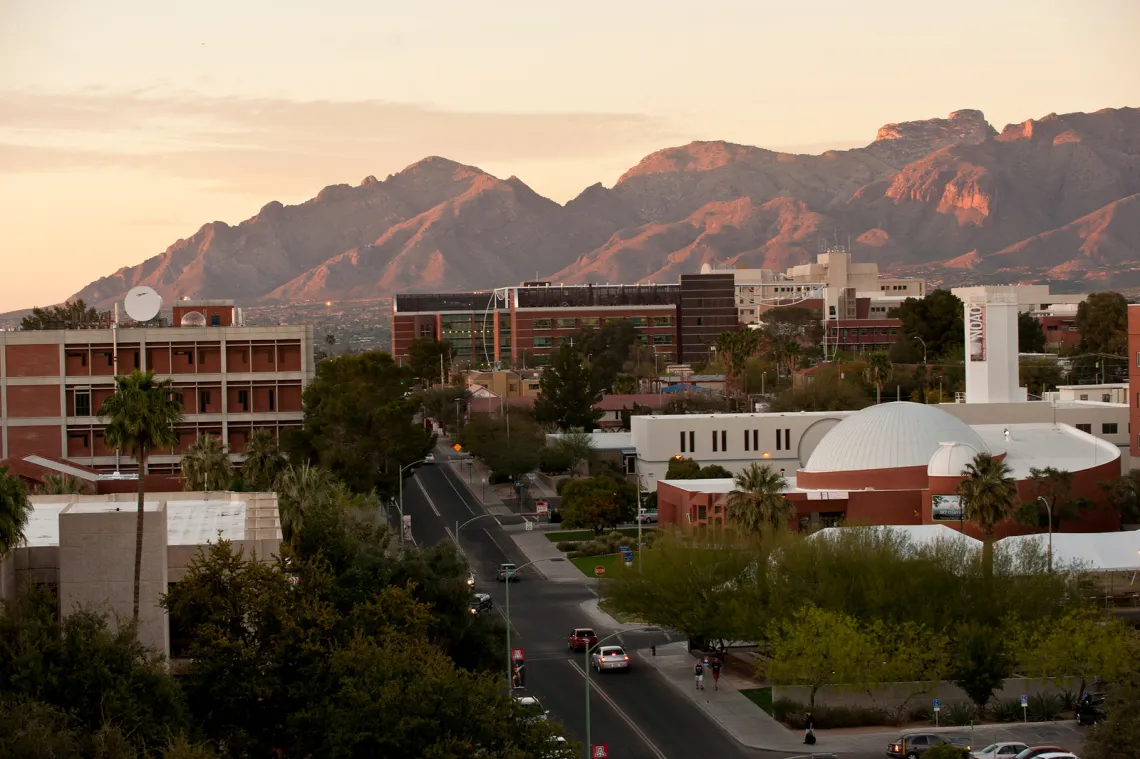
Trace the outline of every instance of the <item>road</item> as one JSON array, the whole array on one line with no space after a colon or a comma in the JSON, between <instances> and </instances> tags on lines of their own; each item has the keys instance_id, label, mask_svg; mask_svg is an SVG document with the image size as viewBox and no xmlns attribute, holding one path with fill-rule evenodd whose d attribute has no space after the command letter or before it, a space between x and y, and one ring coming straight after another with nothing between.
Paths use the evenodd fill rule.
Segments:
<instances>
[{"instance_id":1,"label":"road","mask_svg":"<svg viewBox=\"0 0 1140 759\"><path fill-rule=\"evenodd\" d=\"M643 666L625 674L591 676L591 742L608 744L609 756L618 759L688 759L692 757L783 757L788 755L744 748L649 668ZM568 633L576 626L594 626L580 611L580 604L595 597L585 584L547 582L532 566L510 588L511 646L525 649L527 695L536 696L562 726L565 737L586 744L586 699L583 654L571 655L564 644ZM404 484L404 513L412 516L413 536L419 545L429 545L453 539L455 525L486 513L453 474L442 453L436 452L440 464L421 467ZM505 613L506 587L495 580L498 564L511 561L521 566L527 561L494 517L481 517L460 530L461 545L477 575L477 590L491 594L498 613ZM666 641L662 633L627 633L614 640L634 650ZM508 653L503 653L504 681Z\"/></svg>"}]
</instances>

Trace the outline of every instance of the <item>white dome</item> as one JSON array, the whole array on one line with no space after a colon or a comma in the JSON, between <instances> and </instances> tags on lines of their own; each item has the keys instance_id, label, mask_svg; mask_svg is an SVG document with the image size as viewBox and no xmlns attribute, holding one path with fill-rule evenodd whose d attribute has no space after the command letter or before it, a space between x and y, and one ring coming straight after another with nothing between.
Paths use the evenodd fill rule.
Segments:
<instances>
[{"instance_id":1,"label":"white dome","mask_svg":"<svg viewBox=\"0 0 1140 759\"><path fill-rule=\"evenodd\" d=\"M954 477L961 476L967 464L972 463L975 456L985 450L976 449L970 444L958 442L944 442L931 458L928 465L928 476L941 477Z\"/></svg>"},{"instance_id":2,"label":"white dome","mask_svg":"<svg viewBox=\"0 0 1140 759\"><path fill-rule=\"evenodd\" d=\"M944 442L950 441L967 445L979 452L988 452L987 446L973 429L955 417L933 406L908 402L894 402L868 407L845 419L828 432L813 452L803 472L837 472L927 466Z\"/></svg>"}]
</instances>

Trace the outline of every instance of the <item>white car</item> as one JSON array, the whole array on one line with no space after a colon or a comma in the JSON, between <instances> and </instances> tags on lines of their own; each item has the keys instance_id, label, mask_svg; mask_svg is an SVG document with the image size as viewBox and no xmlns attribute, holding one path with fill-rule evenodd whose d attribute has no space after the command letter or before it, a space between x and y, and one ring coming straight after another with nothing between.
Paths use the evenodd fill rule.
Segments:
<instances>
[{"instance_id":1,"label":"white car","mask_svg":"<svg viewBox=\"0 0 1140 759\"><path fill-rule=\"evenodd\" d=\"M434 454L429 453L423 458L423 463L428 464L434 464L436 461Z\"/></svg>"},{"instance_id":2,"label":"white car","mask_svg":"<svg viewBox=\"0 0 1140 759\"><path fill-rule=\"evenodd\" d=\"M653 511L644 510L639 512L635 521L645 524L658 524L658 511Z\"/></svg>"},{"instance_id":3,"label":"white car","mask_svg":"<svg viewBox=\"0 0 1140 759\"><path fill-rule=\"evenodd\" d=\"M997 742L972 752L973 759L1013 759L1021 752L1028 748L1027 744L1015 742Z\"/></svg>"},{"instance_id":4,"label":"white car","mask_svg":"<svg viewBox=\"0 0 1140 759\"><path fill-rule=\"evenodd\" d=\"M516 697L517 702L522 706L527 713L524 719L531 721L544 721L548 719L549 711L544 709L537 697L529 696Z\"/></svg>"},{"instance_id":5,"label":"white car","mask_svg":"<svg viewBox=\"0 0 1140 759\"><path fill-rule=\"evenodd\" d=\"M627 672L630 670L630 657L621 646L603 646L591 655L591 665L597 672L616 670Z\"/></svg>"}]
</instances>

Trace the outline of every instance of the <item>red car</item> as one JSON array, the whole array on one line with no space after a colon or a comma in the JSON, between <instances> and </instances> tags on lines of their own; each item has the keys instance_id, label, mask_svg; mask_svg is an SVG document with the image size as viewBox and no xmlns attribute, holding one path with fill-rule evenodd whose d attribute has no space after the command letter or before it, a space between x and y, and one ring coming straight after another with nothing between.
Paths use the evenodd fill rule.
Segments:
<instances>
[{"instance_id":1,"label":"red car","mask_svg":"<svg viewBox=\"0 0 1140 759\"><path fill-rule=\"evenodd\" d=\"M568 637L568 648L573 651L584 651L598 644L598 639L594 631L589 628L575 628Z\"/></svg>"}]
</instances>

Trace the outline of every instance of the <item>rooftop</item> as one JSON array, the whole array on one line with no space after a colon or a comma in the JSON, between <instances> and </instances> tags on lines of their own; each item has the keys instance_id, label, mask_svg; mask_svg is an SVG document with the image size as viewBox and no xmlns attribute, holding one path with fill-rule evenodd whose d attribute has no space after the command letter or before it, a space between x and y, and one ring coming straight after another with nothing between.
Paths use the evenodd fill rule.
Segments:
<instances>
[{"instance_id":1,"label":"rooftop","mask_svg":"<svg viewBox=\"0 0 1140 759\"><path fill-rule=\"evenodd\" d=\"M610 432L594 431L589 433L594 449L600 451L623 450L633 450L632 433L628 432ZM548 433L546 437L550 440L556 440L563 437L563 433Z\"/></svg>"},{"instance_id":2,"label":"rooftop","mask_svg":"<svg viewBox=\"0 0 1140 759\"><path fill-rule=\"evenodd\" d=\"M1005 461L1011 467L1013 476L1018 479L1028 478L1031 468L1052 467L1067 471L1074 472L1105 464L1120 457L1119 447L1065 424L1037 423L1003 425L979 425L972 427L993 451L1005 450L1007 454ZM1006 439L1005 432L1008 428L1010 435Z\"/></svg>"}]
</instances>

